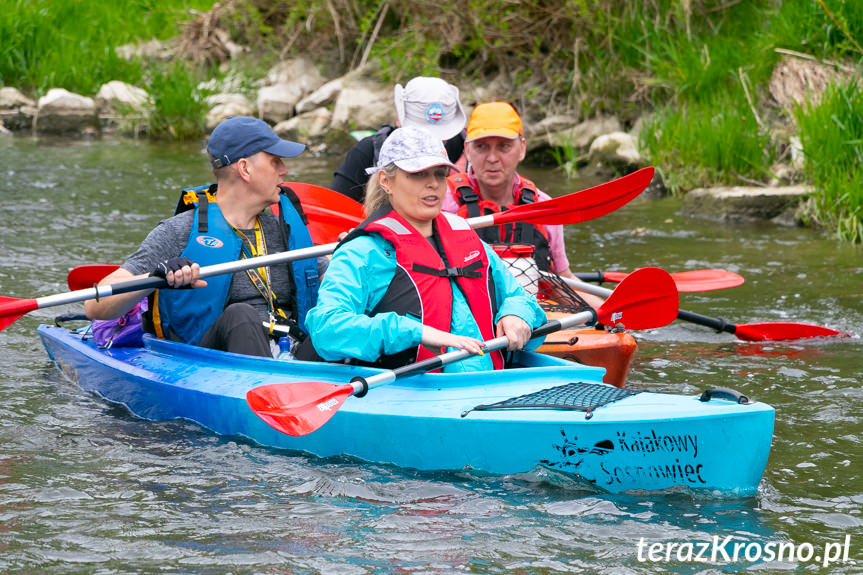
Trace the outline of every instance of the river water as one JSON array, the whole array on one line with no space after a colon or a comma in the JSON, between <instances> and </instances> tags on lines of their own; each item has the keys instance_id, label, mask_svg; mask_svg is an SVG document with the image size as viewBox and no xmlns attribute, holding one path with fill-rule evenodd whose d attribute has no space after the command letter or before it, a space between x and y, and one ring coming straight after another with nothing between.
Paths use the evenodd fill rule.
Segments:
<instances>
[{"instance_id":1,"label":"river water","mask_svg":"<svg viewBox=\"0 0 863 575\"><path fill-rule=\"evenodd\" d=\"M629 379L630 387L694 394L707 387L728 386L777 408L773 449L757 496L719 499L683 491L607 495L541 470L519 476L493 477L451 472L425 473L337 458L320 459L299 453L273 451L235 438L223 438L187 421L147 422L84 392L64 379L49 361L34 330L58 314L82 309L79 305L34 311L0 332L0 573L358 573L678 573L757 572L863 573L863 310L863 252L810 231L767 224L723 225L680 216L680 200L639 198L611 215L567 228L568 251L576 271L627 270L650 264L674 271L719 267L743 274L747 283L731 290L681 295L681 308L739 323L782 321L813 323L853 333L851 338L752 344L685 322L637 334L640 346ZM159 219L173 212L179 187L211 181L198 143L157 145L127 140L80 142L0 138L0 247L0 295L27 299L66 291L66 273L76 264L120 263ZM335 159L306 157L288 162L292 179L327 185ZM764 562L723 556L736 542L748 545L750 558L768 545L793 544L800 561ZM575 191L593 182L567 181L558 170L526 171L541 187L556 194ZM664 544L652 560L643 542ZM701 544L719 543L697 561ZM833 564L824 566L827 545Z\"/></svg>"}]
</instances>

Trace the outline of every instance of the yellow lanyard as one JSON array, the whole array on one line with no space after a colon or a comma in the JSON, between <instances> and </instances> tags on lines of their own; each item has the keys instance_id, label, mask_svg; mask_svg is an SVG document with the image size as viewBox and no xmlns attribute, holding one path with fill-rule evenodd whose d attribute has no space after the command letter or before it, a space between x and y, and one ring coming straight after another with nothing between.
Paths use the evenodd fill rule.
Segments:
<instances>
[{"instance_id":1,"label":"yellow lanyard","mask_svg":"<svg viewBox=\"0 0 863 575\"><path fill-rule=\"evenodd\" d=\"M286 315L282 309L276 306L276 296L271 287L269 267L263 266L256 269L251 268L246 271L252 283L266 301L270 322L270 333L272 333L275 323L275 314L286 319ZM254 227L255 243L252 243L244 233L231 225L233 231L246 241L242 244L241 253L243 259L267 254L266 241L259 219L256 218Z\"/></svg>"}]
</instances>

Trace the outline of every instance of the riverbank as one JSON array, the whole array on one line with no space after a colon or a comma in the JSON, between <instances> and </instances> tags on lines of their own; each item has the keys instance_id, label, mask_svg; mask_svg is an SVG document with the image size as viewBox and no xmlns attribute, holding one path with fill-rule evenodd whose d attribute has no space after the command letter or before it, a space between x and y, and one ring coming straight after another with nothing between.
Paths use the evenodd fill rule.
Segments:
<instances>
[{"instance_id":1,"label":"riverbank","mask_svg":"<svg viewBox=\"0 0 863 575\"><path fill-rule=\"evenodd\" d=\"M35 76L23 45L46 43L37 15L0 24L11 40L4 50L23 57L0 59L3 85L16 85L35 100L58 86L90 97L108 80L121 80L147 91L153 107L133 127L152 136L186 139L205 133L214 105L234 106L242 96L255 114L267 116L260 92L279 83L269 76L279 62L306 55L323 78L332 81L366 69L374 86L356 98L378 99L417 74L440 75L462 88L464 99L505 99L515 102L532 128L549 142L532 160L555 162L573 174L593 169L596 163L575 136L578 125L612 118L634 141L642 163L656 165L672 193L721 185L811 184L816 193L803 219L824 226L851 241L863 240L863 183L861 152L863 95L855 77L861 50L855 38L863 34L863 14L845 3L799 0L756 6L752 3L670 2L641 3L606 0L579 11L569 5L553 9L493 2L480 6L436 6L435 11L421 2L312 1L299 6L284 1L231 1L205 12L189 13L190 2L166 3L156 9L175 18L177 35L147 35L151 13L132 36L106 32L102 50L78 55L75 67L55 62L56 71ZM70 38L91 33L92 25L80 19L81 3L57 2L35 7L50 15L65 9L63 22ZM376 128L387 119L355 110L347 119L350 128ZM332 101L308 111L307 122L321 124L337 110ZM89 44L67 45L64 58L72 58ZM97 24L107 30L112 25L101 13ZM127 10L136 10L135 0L125 0Z\"/></svg>"}]
</instances>

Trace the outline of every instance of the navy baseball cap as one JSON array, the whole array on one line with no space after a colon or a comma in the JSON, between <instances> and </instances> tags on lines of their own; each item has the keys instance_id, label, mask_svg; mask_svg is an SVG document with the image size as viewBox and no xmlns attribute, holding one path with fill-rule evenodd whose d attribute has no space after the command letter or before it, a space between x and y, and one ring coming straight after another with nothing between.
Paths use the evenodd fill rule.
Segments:
<instances>
[{"instance_id":1,"label":"navy baseball cap","mask_svg":"<svg viewBox=\"0 0 863 575\"><path fill-rule=\"evenodd\" d=\"M215 128L211 134L207 146L207 151L215 158L211 162L213 168L220 168L234 163L242 158L246 158L262 151L284 158L299 156L305 150L305 145L279 138L266 122L256 118L245 116L237 116L226 119Z\"/></svg>"}]
</instances>

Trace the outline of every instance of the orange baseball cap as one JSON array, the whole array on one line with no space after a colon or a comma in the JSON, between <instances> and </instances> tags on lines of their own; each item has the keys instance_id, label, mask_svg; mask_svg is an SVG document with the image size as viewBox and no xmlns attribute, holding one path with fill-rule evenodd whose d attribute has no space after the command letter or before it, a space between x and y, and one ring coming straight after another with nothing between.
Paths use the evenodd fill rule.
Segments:
<instances>
[{"instance_id":1,"label":"orange baseball cap","mask_svg":"<svg viewBox=\"0 0 863 575\"><path fill-rule=\"evenodd\" d=\"M468 121L466 142L488 137L500 137L508 139L513 139L522 136L522 120L512 105L506 102L495 101L480 104L475 107Z\"/></svg>"}]
</instances>

